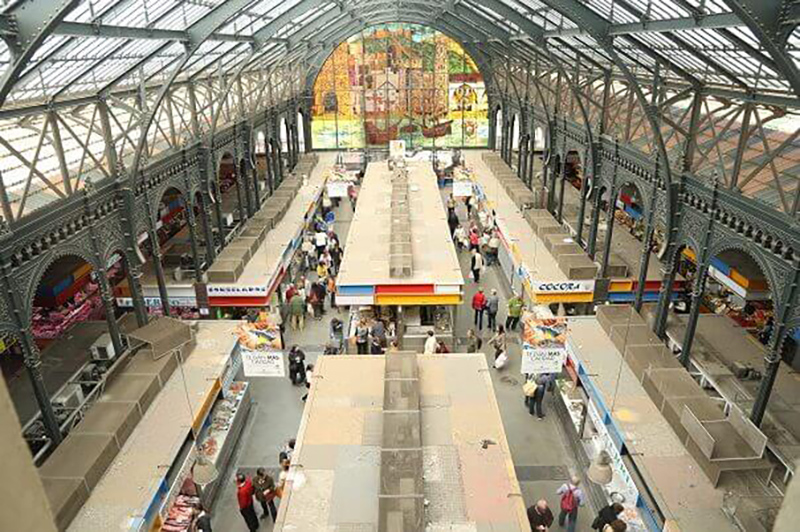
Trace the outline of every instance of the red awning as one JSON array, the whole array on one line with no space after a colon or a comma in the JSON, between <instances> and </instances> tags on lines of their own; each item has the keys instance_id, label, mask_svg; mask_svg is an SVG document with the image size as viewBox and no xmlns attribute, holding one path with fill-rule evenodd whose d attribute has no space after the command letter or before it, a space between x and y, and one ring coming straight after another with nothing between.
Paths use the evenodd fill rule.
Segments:
<instances>
[{"instance_id":1,"label":"red awning","mask_svg":"<svg viewBox=\"0 0 800 532\"><path fill-rule=\"evenodd\" d=\"M265 306L268 304L269 298L265 297L209 297L209 307L256 307Z\"/></svg>"},{"instance_id":2,"label":"red awning","mask_svg":"<svg viewBox=\"0 0 800 532\"><path fill-rule=\"evenodd\" d=\"M375 288L375 294L431 294L435 293L435 287L431 284L411 284L407 285L377 285Z\"/></svg>"}]
</instances>

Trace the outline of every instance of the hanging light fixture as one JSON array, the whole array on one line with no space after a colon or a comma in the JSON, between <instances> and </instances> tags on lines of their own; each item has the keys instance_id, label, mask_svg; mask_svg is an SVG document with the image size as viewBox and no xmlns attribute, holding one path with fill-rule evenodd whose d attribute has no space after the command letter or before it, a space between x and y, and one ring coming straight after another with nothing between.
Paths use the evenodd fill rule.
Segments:
<instances>
[{"instance_id":1,"label":"hanging light fixture","mask_svg":"<svg viewBox=\"0 0 800 532\"><path fill-rule=\"evenodd\" d=\"M597 484L606 485L610 483L613 477L613 470L611 466L611 459L607 451L601 450L598 455L590 466L587 474L590 480Z\"/></svg>"},{"instance_id":2,"label":"hanging light fixture","mask_svg":"<svg viewBox=\"0 0 800 532\"><path fill-rule=\"evenodd\" d=\"M202 488L203 488L217 480L219 472L214 463L209 460L206 456L199 453L192 470L192 478L195 483Z\"/></svg>"}]
</instances>

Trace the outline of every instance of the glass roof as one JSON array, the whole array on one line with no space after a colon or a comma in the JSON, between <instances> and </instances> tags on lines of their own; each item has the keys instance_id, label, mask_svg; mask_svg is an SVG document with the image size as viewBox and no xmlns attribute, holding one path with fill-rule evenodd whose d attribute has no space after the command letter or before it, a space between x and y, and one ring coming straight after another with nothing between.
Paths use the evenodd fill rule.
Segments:
<instances>
[{"instance_id":1,"label":"glass roof","mask_svg":"<svg viewBox=\"0 0 800 532\"><path fill-rule=\"evenodd\" d=\"M290 82L285 76L301 77L299 62L314 59L316 69L333 47L365 25L396 21L429 24L479 51L475 58L486 62L489 57L515 58L525 63L541 62L542 71L552 70L554 60L571 73L578 63L583 70L610 71L614 79L624 79L629 71L643 86L651 86L655 69L673 90L696 87L725 98L760 99L800 109L797 67L800 62L800 29L786 28L784 56L793 69L780 62L723 0L407 0L144 0L80 0L39 44L14 76L0 78L6 98L0 102L0 134L14 150L0 142L0 170L11 197L25 189L56 197L66 189L46 111L55 110L68 169L79 187L81 175L94 170L102 178L103 154L99 121L92 103L102 99L109 103L114 140L123 162L127 161L141 133L135 124L147 106L161 104L154 99L160 86L173 78L177 84L209 79L192 97L180 87L173 92L170 111L156 113L157 138L150 150L168 149L177 137L184 138L190 121L186 113L191 97L197 100L199 128L204 132L213 120L209 117L220 108L214 98L236 98L218 80L241 71L245 78L264 80L270 71L272 91ZM0 0L0 18L19 13L30 0ZM14 60L6 42L0 40L0 71L9 71ZM268 91L262 87L252 99L266 98ZM47 9L55 12L61 3L53 2ZM285 64L296 68L280 73ZM37 178L26 188L30 174Z\"/></svg>"}]
</instances>

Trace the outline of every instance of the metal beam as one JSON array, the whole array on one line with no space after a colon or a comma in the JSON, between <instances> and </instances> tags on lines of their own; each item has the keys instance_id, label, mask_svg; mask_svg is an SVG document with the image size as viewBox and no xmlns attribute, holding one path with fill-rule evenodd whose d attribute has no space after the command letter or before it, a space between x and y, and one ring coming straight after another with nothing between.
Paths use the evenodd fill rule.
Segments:
<instances>
[{"instance_id":1,"label":"metal beam","mask_svg":"<svg viewBox=\"0 0 800 532\"><path fill-rule=\"evenodd\" d=\"M712 29L733 27L745 25L737 16L731 13L721 13L695 17L686 17L656 20L645 20L635 23L613 24L609 26L608 34L612 36L642 33L655 33L697 29ZM588 31L580 27L575 28L564 28L544 31L544 38L551 38L561 36L574 36L589 35Z\"/></svg>"},{"instance_id":2,"label":"metal beam","mask_svg":"<svg viewBox=\"0 0 800 532\"><path fill-rule=\"evenodd\" d=\"M150 40L189 41L189 36L186 31L140 27L134 27L124 26L63 21L55 29L53 33L57 35L63 35L85 37L97 37L127 39ZM225 33L213 33L208 37L208 41L237 42L243 42L250 43L255 42L251 36Z\"/></svg>"},{"instance_id":3,"label":"metal beam","mask_svg":"<svg viewBox=\"0 0 800 532\"><path fill-rule=\"evenodd\" d=\"M725 4L743 21L759 41L761 46L766 50L789 83L797 97L800 97L800 72L795 59L789 51L786 41L795 24L785 18L784 2L780 0L722 0Z\"/></svg>"},{"instance_id":4,"label":"metal beam","mask_svg":"<svg viewBox=\"0 0 800 532\"><path fill-rule=\"evenodd\" d=\"M79 4L82 0L64 0L57 2L50 0L23 0L12 5L9 10L4 12L4 17L9 17L7 26L14 29L14 34L0 33L0 37L5 41L11 53L11 64L7 66L3 75L0 79L0 107L2 107L8 95L31 58L57 25Z\"/></svg>"}]
</instances>

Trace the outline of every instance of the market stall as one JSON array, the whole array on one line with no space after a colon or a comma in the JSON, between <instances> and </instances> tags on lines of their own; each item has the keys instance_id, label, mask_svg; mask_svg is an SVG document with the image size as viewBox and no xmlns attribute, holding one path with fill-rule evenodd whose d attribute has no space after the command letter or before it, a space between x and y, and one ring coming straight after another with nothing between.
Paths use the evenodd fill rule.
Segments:
<instances>
[{"instance_id":1,"label":"market stall","mask_svg":"<svg viewBox=\"0 0 800 532\"><path fill-rule=\"evenodd\" d=\"M660 531L664 529L734 531L735 527L722 510L723 492L715 489L676 434L637 376L628 365L615 344L595 317L569 318L566 339L567 357L564 376L557 381L557 405L567 413L565 426L577 445L576 449L587 463L608 463L613 473L608 483L599 485L606 501L622 502L626 509L624 516L629 530Z\"/></svg>"},{"instance_id":2,"label":"market stall","mask_svg":"<svg viewBox=\"0 0 800 532\"><path fill-rule=\"evenodd\" d=\"M344 256L337 279L337 306L375 307L371 315L393 316L387 324L395 323L399 340L404 349L422 348L423 336L430 330L436 329L437 337L452 346L453 333L452 328L458 307L462 301L464 283L455 249L449 234L445 212L434 174L428 163L408 160L406 176L398 178L394 175L401 169L390 170L386 163L369 163L362 185L356 211L348 234ZM407 205L402 228L392 224L401 217L392 211L393 206ZM393 194L403 194L403 200L393 201ZM396 185L403 182L402 190Z\"/></svg>"},{"instance_id":3,"label":"market stall","mask_svg":"<svg viewBox=\"0 0 800 532\"><path fill-rule=\"evenodd\" d=\"M572 306L581 313L588 311L586 304L594 300L596 265L591 263L577 244L564 240L571 240L569 234L544 210L526 208L529 204L523 192L512 192L518 195L516 202L484 160L476 154L467 153L467 162L475 168L473 185L479 208L478 224L496 227L500 240L498 259L506 279L513 291L524 294L527 303L534 305L561 303ZM514 173L510 175L524 186ZM548 238L551 242L550 246L545 245Z\"/></svg>"}]
</instances>

